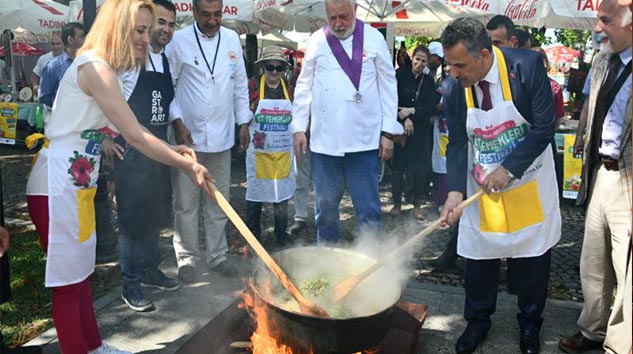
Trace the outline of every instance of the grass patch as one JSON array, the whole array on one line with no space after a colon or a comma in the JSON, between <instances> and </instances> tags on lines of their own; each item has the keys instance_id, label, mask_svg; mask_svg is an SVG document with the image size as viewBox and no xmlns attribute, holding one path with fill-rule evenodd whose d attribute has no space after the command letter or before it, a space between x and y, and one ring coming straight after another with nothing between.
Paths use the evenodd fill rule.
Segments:
<instances>
[{"instance_id":1,"label":"grass patch","mask_svg":"<svg viewBox=\"0 0 633 354\"><path fill-rule=\"evenodd\" d=\"M10 346L20 345L31 340L44 331L54 326L52 318L52 303L51 290L44 287L44 278L46 259L45 252L40 248L36 231L22 231L10 230L11 236L11 242L9 251L10 259L12 297L10 301L0 305L0 328L6 344ZM104 295L115 286L119 276L115 279L93 279L92 284L94 298L96 299Z\"/></svg>"},{"instance_id":2,"label":"grass patch","mask_svg":"<svg viewBox=\"0 0 633 354\"><path fill-rule=\"evenodd\" d=\"M569 290L566 286L562 285L558 285L551 288L550 287L550 292L549 297L553 299L560 300L571 301L572 299L570 295Z\"/></svg>"}]
</instances>

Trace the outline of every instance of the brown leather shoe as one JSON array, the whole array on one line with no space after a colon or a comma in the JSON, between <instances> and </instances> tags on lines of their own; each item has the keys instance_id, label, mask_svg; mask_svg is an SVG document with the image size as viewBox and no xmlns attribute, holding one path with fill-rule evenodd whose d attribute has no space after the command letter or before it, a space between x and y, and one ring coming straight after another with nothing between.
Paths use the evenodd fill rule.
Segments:
<instances>
[{"instance_id":1,"label":"brown leather shoe","mask_svg":"<svg viewBox=\"0 0 633 354\"><path fill-rule=\"evenodd\" d=\"M561 338L559 342L559 348L567 353L573 354L577 354L596 349L602 349L603 341L593 341L587 338L579 331L573 335Z\"/></svg>"},{"instance_id":2,"label":"brown leather shoe","mask_svg":"<svg viewBox=\"0 0 633 354\"><path fill-rule=\"evenodd\" d=\"M421 208L419 207L415 207L414 210L414 218L418 220L425 220L426 218Z\"/></svg>"},{"instance_id":3,"label":"brown leather shoe","mask_svg":"<svg viewBox=\"0 0 633 354\"><path fill-rule=\"evenodd\" d=\"M401 213L401 206L399 205L394 205L392 209L389 211L389 215L393 217L396 217L400 215Z\"/></svg>"}]
</instances>

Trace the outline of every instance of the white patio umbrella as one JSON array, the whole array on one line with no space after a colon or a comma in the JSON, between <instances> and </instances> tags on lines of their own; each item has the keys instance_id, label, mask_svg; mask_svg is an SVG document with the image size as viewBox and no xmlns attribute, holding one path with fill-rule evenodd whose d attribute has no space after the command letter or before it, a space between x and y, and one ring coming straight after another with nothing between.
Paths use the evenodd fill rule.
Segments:
<instances>
[{"instance_id":1,"label":"white patio umbrella","mask_svg":"<svg viewBox=\"0 0 633 354\"><path fill-rule=\"evenodd\" d=\"M257 34L260 30L257 21L253 21L253 0L223 0L223 17L222 24L227 27L233 29L240 34ZM190 0L173 1L177 11L176 22L182 27L186 26L193 23L193 19L192 4ZM83 9L82 0L72 0L70 3L70 8L68 20L82 22L83 20ZM97 0L98 7L102 4L104 0Z\"/></svg>"},{"instance_id":2,"label":"white patio umbrella","mask_svg":"<svg viewBox=\"0 0 633 354\"><path fill-rule=\"evenodd\" d=\"M50 39L50 34L56 31L60 31L67 21L69 7L51 0L0 0L0 30L8 29L13 31L16 35L16 39L28 43L33 43L46 41Z\"/></svg>"},{"instance_id":3,"label":"white patio umbrella","mask_svg":"<svg viewBox=\"0 0 633 354\"><path fill-rule=\"evenodd\" d=\"M427 0L449 3L461 7L472 8L494 14L501 14L509 17L515 24L536 27L558 28L591 30L595 25L599 1L595 0L550 0L546 1L540 0L482 0L476 1L454 0Z\"/></svg>"}]
</instances>

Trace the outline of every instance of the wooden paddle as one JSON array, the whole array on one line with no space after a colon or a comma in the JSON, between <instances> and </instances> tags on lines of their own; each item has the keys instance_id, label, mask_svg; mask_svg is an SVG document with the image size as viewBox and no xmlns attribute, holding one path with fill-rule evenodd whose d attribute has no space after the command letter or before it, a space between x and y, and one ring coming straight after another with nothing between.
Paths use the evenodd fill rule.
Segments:
<instances>
[{"instance_id":1,"label":"wooden paddle","mask_svg":"<svg viewBox=\"0 0 633 354\"><path fill-rule=\"evenodd\" d=\"M251 247L291 296L297 301L302 312L321 317L330 317L328 313L322 308L306 298L294 284L260 243L223 195L212 182L206 181L207 185L211 191L217 203Z\"/></svg>"},{"instance_id":2,"label":"wooden paddle","mask_svg":"<svg viewBox=\"0 0 633 354\"><path fill-rule=\"evenodd\" d=\"M338 284L333 290L333 295L334 303L338 303L349 295L354 288L366 278L377 270L397 257L411 250L412 246L423 238L436 230L441 224L441 220L438 218L423 230L389 253L382 259L364 271ZM477 200L484 194L484 190L480 189L466 200L459 204L459 207L463 209Z\"/></svg>"}]
</instances>

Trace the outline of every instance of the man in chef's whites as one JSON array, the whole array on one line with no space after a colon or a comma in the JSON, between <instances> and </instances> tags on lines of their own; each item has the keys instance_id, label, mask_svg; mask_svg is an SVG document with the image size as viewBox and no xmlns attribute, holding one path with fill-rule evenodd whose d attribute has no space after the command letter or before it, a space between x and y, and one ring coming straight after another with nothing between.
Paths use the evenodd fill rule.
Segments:
<instances>
[{"instance_id":1,"label":"man in chef's whites","mask_svg":"<svg viewBox=\"0 0 633 354\"><path fill-rule=\"evenodd\" d=\"M579 329L575 334L562 338L558 346L567 353L581 353L590 350L604 348L606 354L625 354L631 351L631 280L630 267L627 275L627 263L630 255L631 211L633 180L631 125L632 120L631 99L632 31L631 11L629 7L621 7L616 0L603 0L600 6L594 31L608 40L601 44L601 51L593 61L590 94L588 100L587 132L584 140L582 181L579 191L577 203L587 203L582 253L580 259L580 276L584 298L583 309L577 322ZM611 301L614 289L617 288L615 302Z\"/></svg>"},{"instance_id":2,"label":"man in chef's whites","mask_svg":"<svg viewBox=\"0 0 633 354\"><path fill-rule=\"evenodd\" d=\"M445 30L441 37L446 63L451 66L451 78L446 79L443 108L447 116L451 137L447 150L447 162L449 195L441 215L444 224L454 224L459 218L458 254L466 258L465 283L466 296L464 314L468 325L456 344L456 353L461 354L473 353L486 337L491 325L490 317L495 311L499 280L500 258L507 258L510 285L518 297L520 337L519 348L523 354L537 354L540 349L539 333L543 320L541 316L547 299L552 248L560 238L561 219L553 157L550 144L555 131L555 119L550 85L539 53L493 47L490 37L481 23L473 19L461 18L452 22ZM480 187L487 193L472 205L462 210L458 205L469 196L473 195Z\"/></svg>"}]
</instances>

